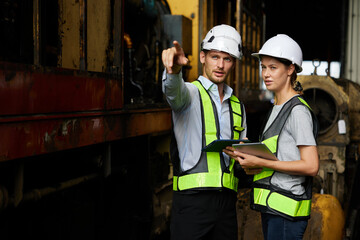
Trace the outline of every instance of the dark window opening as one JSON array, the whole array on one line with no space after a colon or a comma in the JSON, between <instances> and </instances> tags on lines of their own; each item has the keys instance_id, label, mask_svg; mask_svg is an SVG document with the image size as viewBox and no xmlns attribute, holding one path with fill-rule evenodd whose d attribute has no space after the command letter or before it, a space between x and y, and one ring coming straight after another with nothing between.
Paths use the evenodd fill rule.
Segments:
<instances>
[{"instance_id":1,"label":"dark window opening","mask_svg":"<svg viewBox=\"0 0 360 240\"><path fill-rule=\"evenodd\" d=\"M58 14L59 10L57 1L41 1L40 9L41 13L41 24L40 22L41 30L40 61L41 65L48 66L56 67L58 62L59 50L59 45L58 20Z\"/></svg>"},{"instance_id":2,"label":"dark window opening","mask_svg":"<svg viewBox=\"0 0 360 240\"><path fill-rule=\"evenodd\" d=\"M0 41L0 61L6 61L11 62L33 64L33 34L32 30L33 18L33 1L9 0L0 0L0 32L1 36Z\"/></svg>"}]
</instances>

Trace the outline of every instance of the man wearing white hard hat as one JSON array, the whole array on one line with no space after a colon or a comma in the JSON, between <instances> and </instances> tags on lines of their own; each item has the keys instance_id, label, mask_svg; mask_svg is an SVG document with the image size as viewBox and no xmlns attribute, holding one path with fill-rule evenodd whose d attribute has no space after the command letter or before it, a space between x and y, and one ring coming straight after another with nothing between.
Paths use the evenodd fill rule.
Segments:
<instances>
[{"instance_id":1,"label":"man wearing white hard hat","mask_svg":"<svg viewBox=\"0 0 360 240\"><path fill-rule=\"evenodd\" d=\"M206 152L201 150L215 139L242 139L246 137L246 123L244 106L233 94L233 89L224 83L234 67L237 59L242 59L240 34L232 27L227 25L219 25L212 28L207 34L201 45L200 60L202 67L202 75L192 83L182 80L181 68L189 62L177 40L173 42L174 46L162 52L162 60L165 68L162 88L168 102L172 109L173 133L171 148L171 156L174 170L173 187L173 203L171 221L171 239L191 240L200 239L227 239L237 240L237 234L236 205L238 185L238 179L235 172L235 161L222 152Z\"/></svg>"},{"instance_id":2,"label":"man wearing white hard hat","mask_svg":"<svg viewBox=\"0 0 360 240\"><path fill-rule=\"evenodd\" d=\"M251 54L260 60L263 79L267 89L275 94L274 105L269 114L261 131L260 139L277 157L279 161L269 160L235 151L237 157L233 157L245 168L264 168L262 172L254 176L251 198L251 209L261 212L262 228L265 240L275 240L302 239L310 216L312 192L312 176L316 176L319 169L319 162L316 144L316 139L318 128L316 117L311 108L302 97L302 86L297 80L297 73L302 71L302 51L299 45L291 38L284 34L280 34L267 40L258 53Z\"/></svg>"}]
</instances>

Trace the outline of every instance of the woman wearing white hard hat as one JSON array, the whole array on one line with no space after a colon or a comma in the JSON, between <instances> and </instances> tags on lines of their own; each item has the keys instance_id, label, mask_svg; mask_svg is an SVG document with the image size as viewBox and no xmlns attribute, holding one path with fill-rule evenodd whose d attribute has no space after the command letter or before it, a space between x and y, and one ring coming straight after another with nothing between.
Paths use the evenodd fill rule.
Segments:
<instances>
[{"instance_id":1,"label":"woman wearing white hard hat","mask_svg":"<svg viewBox=\"0 0 360 240\"><path fill-rule=\"evenodd\" d=\"M302 92L301 84L296 80L298 72L302 72L302 52L300 47L293 39L286 35L280 34L265 42L259 52L252 55L260 60L263 79L267 89L275 94L274 105L267 118L261 132L260 139L277 157L278 161L265 159L235 151L237 159L244 169L253 168L263 168L262 172L254 176L251 203L251 208L261 212L264 238L268 240L273 239L302 239L307 226L307 222L310 216L311 204L311 183L312 177L317 175L319 167L319 162L316 144L317 128L317 120L310 107L301 96Z\"/></svg>"}]
</instances>

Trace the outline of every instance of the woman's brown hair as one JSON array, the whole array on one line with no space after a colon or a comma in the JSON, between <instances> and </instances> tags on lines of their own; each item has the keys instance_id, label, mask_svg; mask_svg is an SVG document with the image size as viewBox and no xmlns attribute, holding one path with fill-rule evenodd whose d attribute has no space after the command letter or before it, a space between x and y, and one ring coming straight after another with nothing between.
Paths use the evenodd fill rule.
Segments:
<instances>
[{"instance_id":1,"label":"woman's brown hair","mask_svg":"<svg viewBox=\"0 0 360 240\"><path fill-rule=\"evenodd\" d=\"M291 84L293 88L298 94L302 95L303 93L303 88L300 82L298 81L297 80L297 73L298 67L294 63L295 69L291 75L290 78ZM289 67L292 63L288 60L279 58L275 58L279 61L285 65Z\"/></svg>"}]
</instances>

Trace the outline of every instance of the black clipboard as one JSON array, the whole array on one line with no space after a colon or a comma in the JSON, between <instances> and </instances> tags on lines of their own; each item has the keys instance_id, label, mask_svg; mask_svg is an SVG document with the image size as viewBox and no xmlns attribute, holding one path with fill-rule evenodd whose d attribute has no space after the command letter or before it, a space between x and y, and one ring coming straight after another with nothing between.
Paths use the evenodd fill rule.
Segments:
<instances>
[{"instance_id":1,"label":"black clipboard","mask_svg":"<svg viewBox=\"0 0 360 240\"><path fill-rule=\"evenodd\" d=\"M236 140L230 139L217 139L219 140L215 140L203 148L202 151L207 152L220 152L228 146L232 146L234 144L239 144L239 142L250 142L249 140L241 139Z\"/></svg>"},{"instance_id":2,"label":"black clipboard","mask_svg":"<svg viewBox=\"0 0 360 240\"><path fill-rule=\"evenodd\" d=\"M249 154L262 158L272 160L278 160L278 159L269 149L264 143L260 142L256 142L254 143L234 144L231 146L233 147L239 151L244 153Z\"/></svg>"}]
</instances>

